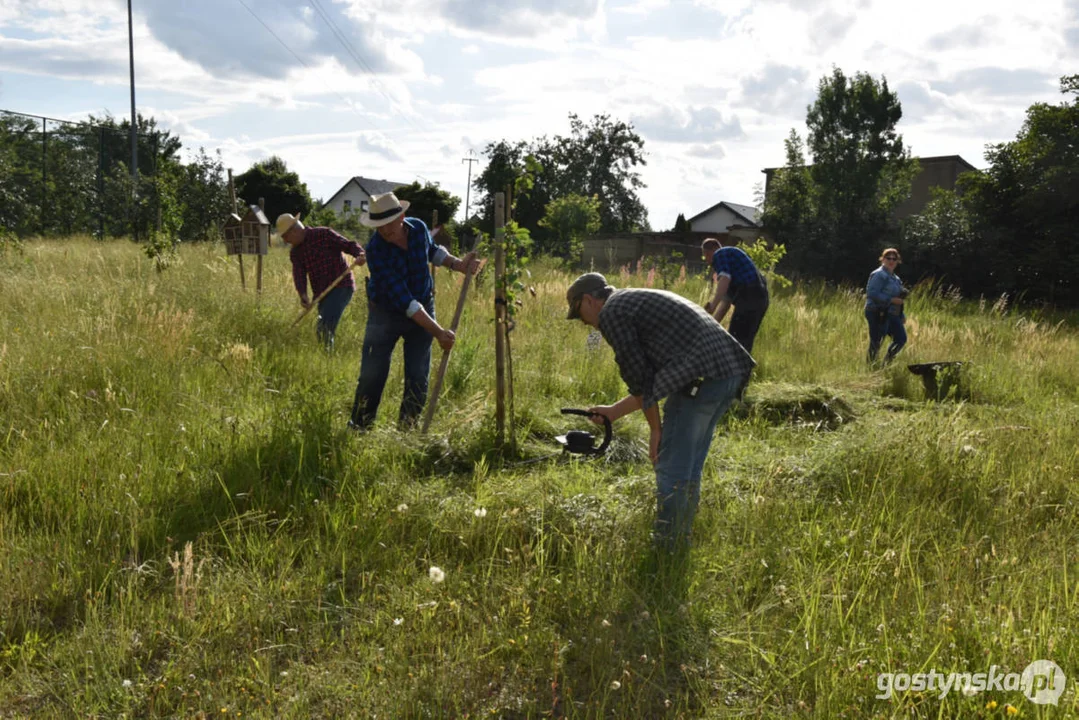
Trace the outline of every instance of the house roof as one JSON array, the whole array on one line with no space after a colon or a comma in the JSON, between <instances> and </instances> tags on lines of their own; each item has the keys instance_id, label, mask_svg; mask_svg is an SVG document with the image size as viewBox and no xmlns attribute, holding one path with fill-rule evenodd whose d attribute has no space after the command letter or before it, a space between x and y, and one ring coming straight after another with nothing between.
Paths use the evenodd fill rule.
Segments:
<instances>
[{"instance_id":1,"label":"house roof","mask_svg":"<svg viewBox=\"0 0 1079 720\"><path fill-rule=\"evenodd\" d=\"M758 226L758 211L755 207L723 201L722 201L687 220L691 224L696 220L721 207L724 207L743 219L752 226Z\"/></svg>"},{"instance_id":2,"label":"house roof","mask_svg":"<svg viewBox=\"0 0 1079 720\"><path fill-rule=\"evenodd\" d=\"M351 185L354 184L369 196L390 192L398 187L410 184L406 182L395 182L383 180L377 180L360 176L356 176L351 178L328 200L323 205L329 205Z\"/></svg>"},{"instance_id":3,"label":"house roof","mask_svg":"<svg viewBox=\"0 0 1079 720\"><path fill-rule=\"evenodd\" d=\"M945 156L937 156L919 157L911 158L919 161L921 165L932 164L954 163L963 166L963 172L975 171L978 169L958 155L947 155ZM774 173L776 170L783 169L782 167L764 168L762 172L769 174Z\"/></svg>"}]
</instances>

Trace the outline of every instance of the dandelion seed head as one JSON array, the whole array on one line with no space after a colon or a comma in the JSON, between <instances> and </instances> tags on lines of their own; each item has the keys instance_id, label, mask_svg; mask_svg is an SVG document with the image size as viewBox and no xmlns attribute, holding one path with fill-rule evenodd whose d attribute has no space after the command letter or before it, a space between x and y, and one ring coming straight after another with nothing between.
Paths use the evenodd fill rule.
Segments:
<instances>
[{"instance_id":1,"label":"dandelion seed head","mask_svg":"<svg viewBox=\"0 0 1079 720\"><path fill-rule=\"evenodd\" d=\"M444 571L440 568L436 566L432 566L429 570L429 577L432 582L437 584L443 582L445 579L445 575Z\"/></svg>"}]
</instances>

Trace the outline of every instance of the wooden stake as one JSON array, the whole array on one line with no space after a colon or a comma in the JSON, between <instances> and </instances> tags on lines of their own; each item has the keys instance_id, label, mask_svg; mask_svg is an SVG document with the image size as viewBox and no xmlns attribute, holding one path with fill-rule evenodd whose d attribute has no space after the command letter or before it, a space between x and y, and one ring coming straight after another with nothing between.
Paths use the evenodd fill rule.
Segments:
<instances>
[{"instance_id":1,"label":"wooden stake","mask_svg":"<svg viewBox=\"0 0 1079 720\"><path fill-rule=\"evenodd\" d=\"M511 339L510 335L512 328L512 321L507 321L504 326L505 334L505 343L506 383L508 404L509 434L509 441L511 449L516 450L515 423L514 382Z\"/></svg>"},{"instance_id":2,"label":"wooden stake","mask_svg":"<svg viewBox=\"0 0 1079 720\"><path fill-rule=\"evenodd\" d=\"M262 288L263 266L263 259L260 247L256 248L258 253L257 256L257 292L261 297ZM265 212L265 198L259 198L258 204L263 213Z\"/></svg>"},{"instance_id":3,"label":"wooden stake","mask_svg":"<svg viewBox=\"0 0 1079 720\"><path fill-rule=\"evenodd\" d=\"M496 383L496 421L497 441L500 447L505 443L505 353L504 349L505 337L506 299L503 285L505 272L504 243L505 231L505 194L500 192L495 196L495 279Z\"/></svg>"},{"instance_id":4,"label":"wooden stake","mask_svg":"<svg viewBox=\"0 0 1079 720\"><path fill-rule=\"evenodd\" d=\"M229 188L234 214L238 214L238 205L233 177L233 172L231 168L228 171ZM246 290L246 284L243 260L243 252L237 254L241 279L242 290Z\"/></svg>"},{"instance_id":5,"label":"wooden stake","mask_svg":"<svg viewBox=\"0 0 1079 720\"><path fill-rule=\"evenodd\" d=\"M432 302L433 302L437 292L436 264L431 263L430 268L432 279ZM436 208L432 212L432 219L430 228L432 231L438 226L438 212Z\"/></svg>"},{"instance_id":6,"label":"wooden stake","mask_svg":"<svg viewBox=\"0 0 1079 720\"><path fill-rule=\"evenodd\" d=\"M444 349L441 361L425 414L422 426L421 433L426 434L430 426L439 397L441 388L451 352ZM472 275L468 270L474 256L472 252L464 257L466 271L452 323L449 329L456 333L463 311Z\"/></svg>"}]
</instances>

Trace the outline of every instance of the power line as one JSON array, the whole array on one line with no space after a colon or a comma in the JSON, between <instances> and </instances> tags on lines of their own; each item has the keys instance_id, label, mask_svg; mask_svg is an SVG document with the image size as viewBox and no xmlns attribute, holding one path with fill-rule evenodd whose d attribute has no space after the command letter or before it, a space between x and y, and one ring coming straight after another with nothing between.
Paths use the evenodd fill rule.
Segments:
<instances>
[{"instance_id":1,"label":"power line","mask_svg":"<svg viewBox=\"0 0 1079 720\"><path fill-rule=\"evenodd\" d=\"M391 103L395 102L385 89L384 85L378 80L377 75L371 66L367 63L324 9L318 0L310 0L312 7L327 25L335 37L345 50L361 68L371 76L372 81L379 93ZM415 124L410 116L406 114L402 114L406 121L419 132L424 131Z\"/></svg>"},{"instance_id":2,"label":"power line","mask_svg":"<svg viewBox=\"0 0 1079 720\"><path fill-rule=\"evenodd\" d=\"M270 28L247 4L244 0L237 0L247 11L266 31L270 33L281 46L306 69L314 71L309 65L281 39L279 35ZM344 105L348 107L355 114L359 117L363 117L356 109L353 103L331 87L320 78L323 85L340 99ZM375 128L369 125L373 130Z\"/></svg>"}]
</instances>

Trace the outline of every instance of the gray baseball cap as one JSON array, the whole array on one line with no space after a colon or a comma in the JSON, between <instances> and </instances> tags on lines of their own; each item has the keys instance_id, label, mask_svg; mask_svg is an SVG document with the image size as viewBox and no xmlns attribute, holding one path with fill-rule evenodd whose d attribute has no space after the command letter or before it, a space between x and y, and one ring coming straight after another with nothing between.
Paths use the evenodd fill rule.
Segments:
<instances>
[{"instance_id":1,"label":"gray baseball cap","mask_svg":"<svg viewBox=\"0 0 1079 720\"><path fill-rule=\"evenodd\" d=\"M578 301L585 295L609 287L605 278L601 273L590 272L579 276L570 286L566 295L569 308L567 319L571 320L580 318Z\"/></svg>"}]
</instances>

